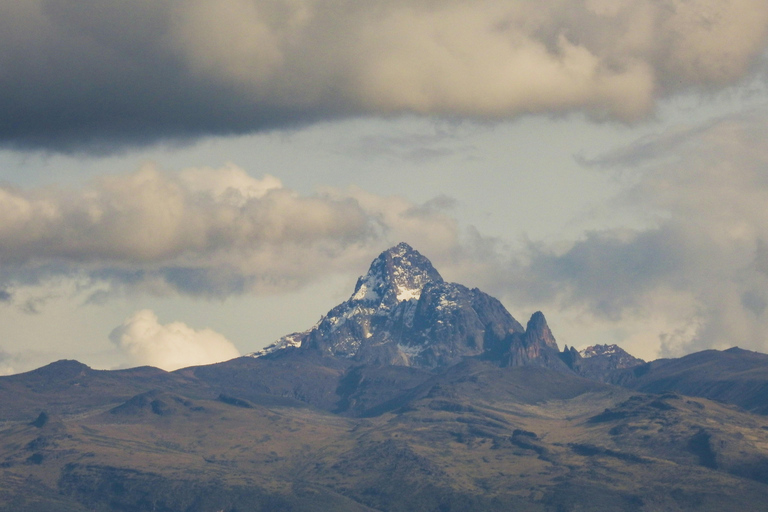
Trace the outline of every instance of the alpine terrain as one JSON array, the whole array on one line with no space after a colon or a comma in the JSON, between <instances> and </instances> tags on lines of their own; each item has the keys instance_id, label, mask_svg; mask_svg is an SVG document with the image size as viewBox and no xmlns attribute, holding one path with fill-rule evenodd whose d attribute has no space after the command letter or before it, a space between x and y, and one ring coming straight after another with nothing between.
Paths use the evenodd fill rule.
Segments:
<instances>
[{"instance_id":1,"label":"alpine terrain","mask_svg":"<svg viewBox=\"0 0 768 512\"><path fill-rule=\"evenodd\" d=\"M542 511L724 511L765 510L768 493L768 355L737 349L699 352L682 358L643 362L614 345L560 349L541 311L533 314L524 327L496 299L479 290L445 281L427 258L403 242L381 253L358 281L348 300L333 308L308 330L284 336L263 350L230 361L169 372L149 367L110 371L94 370L76 361L59 361L23 374L0 377L0 511L161 511L165 512L270 511Z\"/></svg>"},{"instance_id":2,"label":"alpine terrain","mask_svg":"<svg viewBox=\"0 0 768 512\"><path fill-rule=\"evenodd\" d=\"M429 260L404 242L378 255L365 276L360 277L350 298L330 311L313 327L307 331L288 335L253 356L261 356L289 347L296 347L326 355L339 356L366 363L409 366L430 369L451 366L466 357L476 357L494 361L504 366L518 366L529 364L565 369L554 338L541 312L534 314L525 329L504 307L498 300L477 289L471 289L459 284L445 282Z\"/></svg>"}]
</instances>

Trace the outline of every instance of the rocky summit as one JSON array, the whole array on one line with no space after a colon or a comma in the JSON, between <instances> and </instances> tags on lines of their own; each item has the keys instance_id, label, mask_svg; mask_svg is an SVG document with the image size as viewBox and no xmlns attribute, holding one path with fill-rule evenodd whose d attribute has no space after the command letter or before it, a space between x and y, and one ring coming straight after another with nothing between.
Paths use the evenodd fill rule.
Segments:
<instances>
[{"instance_id":1,"label":"rocky summit","mask_svg":"<svg viewBox=\"0 0 768 512\"><path fill-rule=\"evenodd\" d=\"M560 356L558 347L542 313L538 312L533 315L525 328L510 314L498 300L476 288L470 289L460 284L446 282L428 259L406 243L401 243L380 254L372 263L367 273L359 278L350 298L332 309L314 326L306 331L287 335L253 356L261 356L290 348L353 359L363 363L386 364L430 369L454 365L466 357L477 357L496 362L502 366L538 365L564 370L568 368Z\"/></svg>"},{"instance_id":2,"label":"rocky summit","mask_svg":"<svg viewBox=\"0 0 768 512\"><path fill-rule=\"evenodd\" d=\"M598 344L579 351L572 347L570 349L566 346L561 356L562 360L574 371L580 375L592 379L605 382L609 382L615 374L620 374L622 370L630 369L645 364L645 361L633 356L615 344Z\"/></svg>"}]
</instances>

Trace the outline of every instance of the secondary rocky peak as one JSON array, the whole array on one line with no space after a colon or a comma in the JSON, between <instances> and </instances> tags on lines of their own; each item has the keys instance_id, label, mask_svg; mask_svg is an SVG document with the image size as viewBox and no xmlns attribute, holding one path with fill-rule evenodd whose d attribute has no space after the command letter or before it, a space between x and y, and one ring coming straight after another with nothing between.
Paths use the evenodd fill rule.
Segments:
<instances>
[{"instance_id":1,"label":"secondary rocky peak","mask_svg":"<svg viewBox=\"0 0 768 512\"><path fill-rule=\"evenodd\" d=\"M644 361L633 356L617 345L613 344L593 345L577 352L574 348L562 352L561 357L566 364L574 371L585 377L600 381L608 381L612 372L641 365Z\"/></svg>"},{"instance_id":2,"label":"secondary rocky peak","mask_svg":"<svg viewBox=\"0 0 768 512\"><path fill-rule=\"evenodd\" d=\"M418 299L424 286L428 283L439 283L444 282L438 271L434 268L429 260L406 243L401 243L381 253L372 263L366 275L359 278L350 300L374 304L389 303L395 303L406 300Z\"/></svg>"},{"instance_id":3,"label":"secondary rocky peak","mask_svg":"<svg viewBox=\"0 0 768 512\"><path fill-rule=\"evenodd\" d=\"M639 361L640 363L645 362L632 356L619 346L614 344L599 344L597 345L590 346L580 351L580 355L584 358L601 357L611 358L616 360L625 359L629 362Z\"/></svg>"},{"instance_id":4,"label":"secondary rocky peak","mask_svg":"<svg viewBox=\"0 0 768 512\"><path fill-rule=\"evenodd\" d=\"M501 359L501 364L509 366L522 366L531 365L544 366L563 371L568 371L567 365L563 360L556 341L543 314L539 311L531 316L524 332L512 334L508 342L508 348Z\"/></svg>"},{"instance_id":5,"label":"secondary rocky peak","mask_svg":"<svg viewBox=\"0 0 768 512\"><path fill-rule=\"evenodd\" d=\"M559 350L557 343L552 333L542 312L536 311L532 316L527 324L525 332L525 337L526 345L537 344L541 344Z\"/></svg>"}]
</instances>

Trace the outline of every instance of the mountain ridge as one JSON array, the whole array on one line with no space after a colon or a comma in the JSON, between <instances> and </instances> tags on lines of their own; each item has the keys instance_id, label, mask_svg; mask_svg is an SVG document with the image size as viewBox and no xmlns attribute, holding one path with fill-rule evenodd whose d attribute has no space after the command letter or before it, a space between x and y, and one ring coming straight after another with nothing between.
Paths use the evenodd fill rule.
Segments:
<instances>
[{"instance_id":1,"label":"mountain ridge","mask_svg":"<svg viewBox=\"0 0 768 512\"><path fill-rule=\"evenodd\" d=\"M291 349L260 358L241 357L227 362L166 372L145 391L137 387L144 373L88 371L74 377L81 386L102 385L108 379L126 380L113 399L43 415L29 406L24 420L0 426L0 512L162 510L167 512L364 510L383 512L409 512L417 510L479 512L513 510L556 512L563 510L635 512L645 510L715 511L744 509L768 499L768 439L765 419L709 400L671 394L651 395L602 383L539 365L504 366L472 356L450 367L429 370L406 366L363 364L347 358L324 356L314 351ZM54 404L57 379L67 389L73 374L53 371L60 367L84 368L66 361L36 374L0 378L0 404L16 401L8 382L24 387L44 373L56 374L47 387L37 388L37 407Z\"/></svg>"}]
</instances>

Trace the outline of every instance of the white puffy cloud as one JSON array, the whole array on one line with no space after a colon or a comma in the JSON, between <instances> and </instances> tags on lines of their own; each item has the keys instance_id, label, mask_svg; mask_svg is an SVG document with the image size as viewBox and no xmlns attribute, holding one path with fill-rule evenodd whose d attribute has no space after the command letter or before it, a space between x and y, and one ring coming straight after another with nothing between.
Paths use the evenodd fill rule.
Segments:
<instances>
[{"instance_id":1,"label":"white puffy cloud","mask_svg":"<svg viewBox=\"0 0 768 512\"><path fill-rule=\"evenodd\" d=\"M254 179L238 167L231 163L219 169L205 168L192 168L183 170L178 173L178 178L189 192L202 194L217 202L230 202L234 205L239 206L245 205L249 199L263 197L270 191L282 188L280 180L267 174L260 180Z\"/></svg>"},{"instance_id":2,"label":"white puffy cloud","mask_svg":"<svg viewBox=\"0 0 768 512\"><path fill-rule=\"evenodd\" d=\"M399 241L409 241L426 250L443 251L457 243L459 232L457 222L433 204L418 205L398 197L384 197L352 187L346 190L329 189L305 196L284 188L277 179L268 175L258 180L232 164L219 169L201 168L165 173L149 163L133 173L100 177L78 190L49 187L26 190L0 185L0 300L11 301L13 287L63 276L74 276L106 285L101 291L135 290L160 295L177 293L208 297L221 297L245 293L270 293L294 289L329 273L346 272L353 265L363 266L380 250Z\"/></svg>"},{"instance_id":3,"label":"white puffy cloud","mask_svg":"<svg viewBox=\"0 0 768 512\"><path fill-rule=\"evenodd\" d=\"M365 236L366 219L352 201L332 201L319 196L303 197L283 189L275 178L267 177L260 181L249 177L244 171L229 167L220 170L198 169L177 174L163 173L150 164L131 174L101 177L83 190L71 191L46 189L23 191L7 187L0 188L0 237L3 241L0 256L5 263L28 262L44 258L73 261L158 262L200 254L211 255L225 249L237 252L273 243L301 242L309 245L317 239ZM241 182L233 184L233 175Z\"/></svg>"},{"instance_id":4,"label":"white puffy cloud","mask_svg":"<svg viewBox=\"0 0 768 512\"><path fill-rule=\"evenodd\" d=\"M348 116L411 113L480 119L505 119L524 114L584 111L596 117L633 121L650 114L659 98L687 90L718 90L748 77L767 47L768 5L762 0L458 0L443 2L419 0L295 0L276 2L265 0L138 0L126 4L93 0L0 0L0 115L16 121L0 127L0 141L25 146L71 149L109 150L110 146L209 134L240 133Z\"/></svg>"},{"instance_id":5,"label":"white puffy cloud","mask_svg":"<svg viewBox=\"0 0 768 512\"><path fill-rule=\"evenodd\" d=\"M174 322L164 325L159 323L157 316L151 310L142 310L136 312L110 333L110 340L129 356L137 364L154 366L170 371L189 366L215 363L239 357L240 353L233 344L222 335L209 329L196 330L181 322Z\"/></svg>"}]
</instances>

